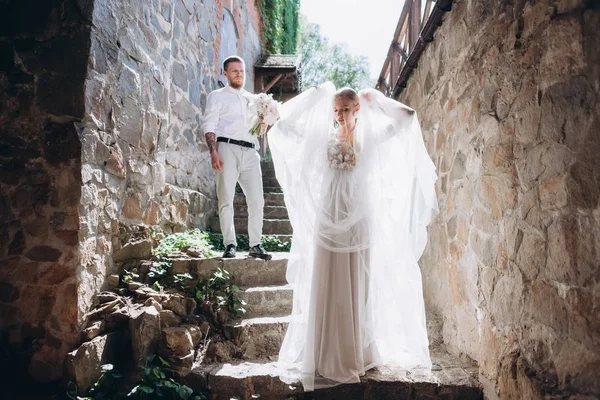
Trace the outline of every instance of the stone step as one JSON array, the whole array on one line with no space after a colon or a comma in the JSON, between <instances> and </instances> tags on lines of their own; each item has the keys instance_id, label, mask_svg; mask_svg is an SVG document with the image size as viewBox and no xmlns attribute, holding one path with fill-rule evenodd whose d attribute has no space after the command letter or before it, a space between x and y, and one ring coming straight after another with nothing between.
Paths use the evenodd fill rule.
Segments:
<instances>
[{"instance_id":1,"label":"stone step","mask_svg":"<svg viewBox=\"0 0 600 400\"><path fill-rule=\"evenodd\" d=\"M282 188L280 187L265 187L267 186L263 187L263 193L266 194L271 194L271 193L275 194L279 194L283 193Z\"/></svg>"},{"instance_id":2,"label":"stone step","mask_svg":"<svg viewBox=\"0 0 600 400\"><path fill-rule=\"evenodd\" d=\"M284 200L283 193L266 193L265 191L264 198L265 202L265 206L285 206L285 202ZM234 200L234 205L245 205L246 203L245 196L241 193L236 193Z\"/></svg>"},{"instance_id":3,"label":"stone step","mask_svg":"<svg viewBox=\"0 0 600 400\"><path fill-rule=\"evenodd\" d=\"M275 235L284 234L288 235L293 233L293 229L291 223L288 219L265 219L263 223L263 235ZM240 227L246 225L246 220L241 220L243 221L240 225ZM240 230L240 233L247 233L247 231L245 232ZM236 223L236 230L238 225Z\"/></svg>"},{"instance_id":4,"label":"stone step","mask_svg":"<svg viewBox=\"0 0 600 400\"><path fill-rule=\"evenodd\" d=\"M240 321L227 324L223 327L227 336L238 348L240 352L240 358L245 360L264 359L277 356L285 334L290 317L289 315L277 315L273 316L266 316L247 318Z\"/></svg>"},{"instance_id":5,"label":"stone step","mask_svg":"<svg viewBox=\"0 0 600 400\"><path fill-rule=\"evenodd\" d=\"M177 274L189 272L196 279L204 279L210 277L218 268L222 268L229 272L235 285L242 287L265 286L279 286L287 284L286 279L287 262L289 253L271 253L273 257L272 260L266 261L248 257L246 253L238 252L236 259L210 258L183 258L173 259L172 263L173 272Z\"/></svg>"},{"instance_id":6,"label":"stone step","mask_svg":"<svg viewBox=\"0 0 600 400\"><path fill-rule=\"evenodd\" d=\"M265 177L273 178L276 177L276 174L274 169L262 169L261 172L262 172L262 176Z\"/></svg>"},{"instance_id":7,"label":"stone step","mask_svg":"<svg viewBox=\"0 0 600 400\"><path fill-rule=\"evenodd\" d=\"M362 377L360 383L342 385L305 394L300 383L286 384L279 379L277 364L271 361L251 361L222 364L204 365L194 368L185 379L186 384L195 389L207 388L211 390L214 400L228 400L232 398L247 400L258 398L268 400L288 399L292 396L297 399L339 400L373 400L398 399L480 400L484 398L481 386L477 379L478 373L476 366L464 362L442 350L433 350L431 356L434 365L431 372L417 371L407 371L401 368L384 366L370 370Z\"/></svg>"},{"instance_id":8,"label":"stone step","mask_svg":"<svg viewBox=\"0 0 600 400\"><path fill-rule=\"evenodd\" d=\"M263 211L265 219L289 219L286 207L278 206L265 206ZM237 218L247 218L248 214L246 205L236 205L234 208L234 216Z\"/></svg>"},{"instance_id":9,"label":"stone step","mask_svg":"<svg viewBox=\"0 0 600 400\"><path fill-rule=\"evenodd\" d=\"M263 187L268 187L273 188L271 187L277 188L281 188L281 187L279 183L275 177L267 176L266 177L263 173L263 179L262 177L263 183Z\"/></svg>"},{"instance_id":10,"label":"stone step","mask_svg":"<svg viewBox=\"0 0 600 400\"><path fill-rule=\"evenodd\" d=\"M240 297L247 303L246 307L246 311L245 318L278 314L290 314L292 310L292 299L293 291L289 285L281 285L277 286L255 287L246 288L240 292Z\"/></svg>"},{"instance_id":11,"label":"stone step","mask_svg":"<svg viewBox=\"0 0 600 400\"><path fill-rule=\"evenodd\" d=\"M288 219L264 219L263 224L263 235L291 235L293 232L291 224ZM248 234L247 224L248 222L246 218L234 218L234 226L236 234ZM218 217L214 217L209 219L209 227L212 232L220 232L220 226Z\"/></svg>"},{"instance_id":12,"label":"stone step","mask_svg":"<svg viewBox=\"0 0 600 400\"><path fill-rule=\"evenodd\" d=\"M262 161L261 164L261 169L263 172L264 174L264 171L274 171L274 165L272 161Z\"/></svg>"}]
</instances>

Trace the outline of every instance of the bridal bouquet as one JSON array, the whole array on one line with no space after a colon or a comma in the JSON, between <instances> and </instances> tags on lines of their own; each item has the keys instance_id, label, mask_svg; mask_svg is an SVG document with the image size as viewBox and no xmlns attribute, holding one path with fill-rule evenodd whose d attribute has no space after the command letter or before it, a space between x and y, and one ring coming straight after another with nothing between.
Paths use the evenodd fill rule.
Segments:
<instances>
[{"instance_id":1,"label":"bridal bouquet","mask_svg":"<svg viewBox=\"0 0 600 400\"><path fill-rule=\"evenodd\" d=\"M260 94L254 96L253 102L251 104L251 109L257 119L250 131L251 134L257 136L261 136L262 134L261 120L269 126L271 126L275 124L279 118L278 105L280 103L273 99L271 94L260 93Z\"/></svg>"}]
</instances>

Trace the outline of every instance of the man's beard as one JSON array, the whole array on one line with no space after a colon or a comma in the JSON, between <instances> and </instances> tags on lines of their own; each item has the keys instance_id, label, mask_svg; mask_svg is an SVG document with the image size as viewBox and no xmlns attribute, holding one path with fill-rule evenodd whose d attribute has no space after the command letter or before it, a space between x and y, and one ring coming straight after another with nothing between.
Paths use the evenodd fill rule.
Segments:
<instances>
[{"instance_id":1,"label":"man's beard","mask_svg":"<svg viewBox=\"0 0 600 400\"><path fill-rule=\"evenodd\" d=\"M232 81L229 82L229 86L230 86L235 89L241 89L243 86L243 80L239 83Z\"/></svg>"}]
</instances>

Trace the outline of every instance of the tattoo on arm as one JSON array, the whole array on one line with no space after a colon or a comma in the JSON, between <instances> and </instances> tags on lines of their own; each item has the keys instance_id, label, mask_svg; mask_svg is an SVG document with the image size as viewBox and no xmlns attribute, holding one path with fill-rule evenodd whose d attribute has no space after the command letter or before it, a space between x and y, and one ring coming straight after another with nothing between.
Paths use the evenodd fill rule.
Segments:
<instances>
[{"instance_id":1,"label":"tattoo on arm","mask_svg":"<svg viewBox=\"0 0 600 400\"><path fill-rule=\"evenodd\" d=\"M216 134L212 132L207 132L205 135L207 144L209 149L209 152L212 153L215 151L216 151Z\"/></svg>"}]
</instances>

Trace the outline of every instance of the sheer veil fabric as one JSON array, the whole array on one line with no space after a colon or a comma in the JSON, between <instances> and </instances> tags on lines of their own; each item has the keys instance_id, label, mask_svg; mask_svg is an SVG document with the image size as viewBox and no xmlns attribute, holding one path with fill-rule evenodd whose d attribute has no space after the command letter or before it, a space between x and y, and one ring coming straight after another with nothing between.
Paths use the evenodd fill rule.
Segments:
<instances>
[{"instance_id":1,"label":"sheer veil fabric","mask_svg":"<svg viewBox=\"0 0 600 400\"><path fill-rule=\"evenodd\" d=\"M328 159L328 148L335 139L333 106L335 87L329 81L317 88L311 88L284 104L280 111L281 118L271 129L268 136L277 178L283 189L285 202L293 228L293 239L286 278L293 289L293 312L279 355L280 379L292 383L301 379L305 390L359 381L359 376L376 365L398 365L405 368L431 368L428 345L420 268L417 263L427 243L426 226L437 213L434 185L437 178L434 166L426 150L416 112L370 88L359 92L361 109L357 112L354 146L356 165L350 170L331 168Z\"/></svg>"}]
</instances>

